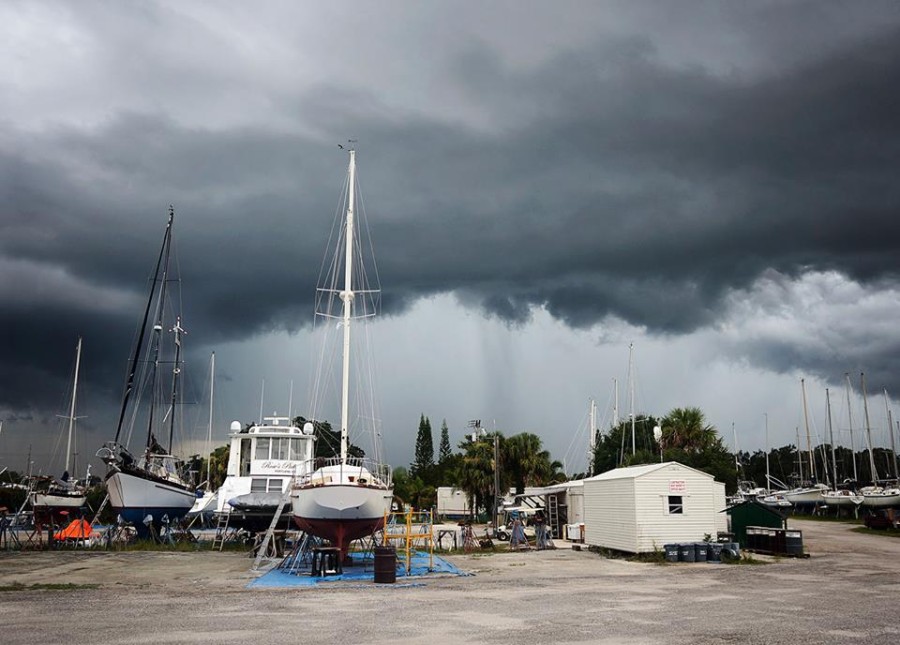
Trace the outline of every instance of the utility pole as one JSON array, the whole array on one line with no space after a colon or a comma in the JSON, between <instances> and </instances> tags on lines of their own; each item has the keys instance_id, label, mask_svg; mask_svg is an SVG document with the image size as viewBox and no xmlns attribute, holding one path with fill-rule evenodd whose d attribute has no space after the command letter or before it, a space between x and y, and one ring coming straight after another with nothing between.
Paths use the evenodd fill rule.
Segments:
<instances>
[{"instance_id":1,"label":"utility pole","mask_svg":"<svg viewBox=\"0 0 900 645\"><path fill-rule=\"evenodd\" d=\"M494 526L497 527L500 503L500 474L499 451L499 436L495 431L493 439L494 463L494 504L492 521L494 522Z\"/></svg>"}]
</instances>

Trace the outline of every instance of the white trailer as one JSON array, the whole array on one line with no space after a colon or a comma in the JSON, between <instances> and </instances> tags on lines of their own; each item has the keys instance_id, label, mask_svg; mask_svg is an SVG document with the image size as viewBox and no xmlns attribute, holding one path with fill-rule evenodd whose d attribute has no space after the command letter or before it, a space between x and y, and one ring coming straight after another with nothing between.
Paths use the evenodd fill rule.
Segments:
<instances>
[{"instance_id":1,"label":"white trailer","mask_svg":"<svg viewBox=\"0 0 900 645\"><path fill-rule=\"evenodd\" d=\"M438 487L437 492L437 513L438 517L451 520L468 518L471 514L468 496L463 490L452 487Z\"/></svg>"}]
</instances>

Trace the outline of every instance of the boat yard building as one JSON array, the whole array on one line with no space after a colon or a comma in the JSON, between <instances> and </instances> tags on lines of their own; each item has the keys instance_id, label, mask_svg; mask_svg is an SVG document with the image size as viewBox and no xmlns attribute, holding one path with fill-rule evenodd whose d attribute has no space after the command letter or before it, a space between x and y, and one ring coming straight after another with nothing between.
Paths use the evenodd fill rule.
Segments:
<instances>
[{"instance_id":1,"label":"boat yard building","mask_svg":"<svg viewBox=\"0 0 900 645\"><path fill-rule=\"evenodd\" d=\"M666 462L615 469L584 480L583 491L585 544L632 553L650 552L663 549L665 544L702 541L706 535L715 539L718 533L727 531L727 518L721 511L726 508L725 487L711 475L676 462Z\"/></svg>"}]
</instances>

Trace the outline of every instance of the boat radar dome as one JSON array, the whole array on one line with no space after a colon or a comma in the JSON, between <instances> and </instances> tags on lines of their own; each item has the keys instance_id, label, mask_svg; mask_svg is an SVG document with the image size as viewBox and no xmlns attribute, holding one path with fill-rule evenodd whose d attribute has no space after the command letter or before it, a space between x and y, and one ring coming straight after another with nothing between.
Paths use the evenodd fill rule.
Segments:
<instances>
[{"instance_id":1,"label":"boat radar dome","mask_svg":"<svg viewBox=\"0 0 900 645\"><path fill-rule=\"evenodd\" d=\"M234 432L239 432L242 428L242 424L238 421L233 421L230 426L231 431Z\"/></svg>"},{"instance_id":2,"label":"boat radar dome","mask_svg":"<svg viewBox=\"0 0 900 645\"><path fill-rule=\"evenodd\" d=\"M303 427L303 433L306 435L310 435L314 434L314 425L310 422L306 422Z\"/></svg>"}]
</instances>

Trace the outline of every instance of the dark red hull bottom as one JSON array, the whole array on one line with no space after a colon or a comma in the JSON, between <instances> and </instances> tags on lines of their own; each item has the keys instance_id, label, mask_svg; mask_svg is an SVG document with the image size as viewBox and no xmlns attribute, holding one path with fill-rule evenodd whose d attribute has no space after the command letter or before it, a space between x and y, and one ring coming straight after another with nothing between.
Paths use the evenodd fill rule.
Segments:
<instances>
[{"instance_id":1,"label":"dark red hull bottom","mask_svg":"<svg viewBox=\"0 0 900 645\"><path fill-rule=\"evenodd\" d=\"M342 560L346 560L349 549L350 543L355 540L367 537L384 526L384 517L346 520L311 519L294 516L294 521L299 529L309 534L329 541L331 545L340 549Z\"/></svg>"}]
</instances>

